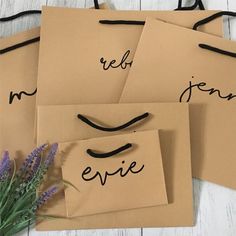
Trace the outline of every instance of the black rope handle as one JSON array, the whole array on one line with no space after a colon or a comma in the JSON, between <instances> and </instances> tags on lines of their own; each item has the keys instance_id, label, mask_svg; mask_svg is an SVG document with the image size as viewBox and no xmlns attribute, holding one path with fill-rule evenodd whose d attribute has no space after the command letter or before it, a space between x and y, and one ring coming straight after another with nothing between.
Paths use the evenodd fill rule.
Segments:
<instances>
[{"instance_id":1,"label":"black rope handle","mask_svg":"<svg viewBox=\"0 0 236 236\"><path fill-rule=\"evenodd\" d=\"M41 10L26 10L28 11L23 11L18 13L11 16L0 18L0 22L4 22L11 21L18 18L26 15L37 14L41 14Z\"/></svg>"},{"instance_id":2,"label":"black rope handle","mask_svg":"<svg viewBox=\"0 0 236 236\"><path fill-rule=\"evenodd\" d=\"M236 12L228 11L220 11L222 12L218 12L199 21L194 24L193 29L193 30L197 30L199 26L206 24L218 18L223 16L227 16L236 17ZM223 55L229 56L235 58L236 58L236 53L228 51L218 48L215 47L207 44L200 43L198 46L203 49L209 50Z\"/></svg>"},{"instance_id":3,"label":"black rope handle","mask_svg":"<svg viewBox=\"0 0 236 236\"><path fill-rule=\"evenodd\" d=\"M145 25L145 21L129 20L99 20L100 25L101 24L116 25ZM187 7L182 7L182 0L179 0L178 3L178 8L174 10L193 10L199 6L200 10L205 10L205 8L202 2L202 0L196 0L193 6Z\"/></svg>"},{"instance_id":4,"label":"black rope handle","mask_svg":"<svg viewBox=\"0 0 236 236\"><path fill-rule=\"evenodd\" d=\"M6 48L2 49L0 49L0 55L4 54L11 51L25 46L39 41L40 39L40 37L35 37L35 38L27 40L22 42ZM34 14L41 14L41 10L26 10L28 11L23 11L11 16L0 18L0 22L4 22L11 21L23 16Z\"/></svg>"},{"instance_id":5,"label":"black rope handle","mask_svg":"<svg viewBox=\"0 0 236 236\"><path fill-rule=\"evenodd\" d=\"M202 1L203 0L199 0L199 9L201 10L205 10L205 7Z\"/></svg>"},{"instance_id":6,"label":"black rope handle","mask_svg":"<svg viewBox=\"0 0 236 236\"><path fill-rule=\"evenodd\" d=\"M145 21L128 20L127 20L99 20L100 25L101 24L116 25L145 25Z\"/></svg>"},{"instance_id":7,"label":"black rope handle","mask_svg":"<svg viewBox=\"0 0 236 236\"><path fill-rule=\"evenodd\" d=\"M199 26L206 24L218 18L223 16L227 16L236 17L236 12L228 11L221 11L219 12L218 12L201 20L195 23L193 27L193 30L197 30Z\"/></svg>"},{"instance_id":8,"label":"black rope handle","mask_svg":"<svg viewBox=\"0 0 236 236\"><path fill-rule=\"evenodd\" d=\"M229 56L235 58L236 58L236 53L224 50L211 46L207 44L199 44L198 46L203 49L209 50L223 55Z\"/></svg>"},{"instance_id":9,"label":"black rope handle","mask_svg":"<svg viewBox=\"0 0 236 236\"><path fill-rule=\"evenodd\" d=\"M87 154L88 154L93 157L96 158L106 158L111 157L120 153L132 147L132 144L131 143L127 143L127 144L116 149L110 152L104 153L97 153L94 151L90 149L87 149Z\"/></svg>"},{"instance_id":10,"label":"black rope handle","mask_svg":"<svg viewBox=\"0 0 236 236\"><path fill-rule=\"evenodd\" d=\"M94 0L94 3L95 9L100 9L99 5L98 0Z\"/></svg>"},{"instance_id":11,"label":"black rope handle","mask_svg":"<svg viewBox=\"0 0 236 236\"><path fill-rule=\"evenodd\" d=\"M15 14L11 16L5 17L0 18L0 22L5 22L13 20L23 16L34 14L40 14L43 12L40 10L25 10L27 11L23 11ZM99 5L98 0L94 0L94 5L95 9L100 9Z\"/></svg>"},{"instance_id":12,"label":"black rope handle","mask_svg":"<svg viewBox=\"0 0 236 236\"><path fill-rule=\"evenodd\" d=\"M28 40L22 42L6 48L2 49L0 49L0 55L1 55L16 49L19 48L23 47L30 44L37 42L40 40L40 37L38 37Z\"/></svg>"},{"instance_id":13,"label":"black rope handle","mask_svg":"<svg viewBox=\"0 0 236 236\"><path fill-rule=\"evenodd\" d=\"M147 112L143 114L132 119L126 123L117 127L110 128L106 127L103 127L98 125L94 123L84 116L80 114L77 115L78 119L79 119L90 126L96 129L107 132L113 132L121 130L127 128L135 123L144 119L148 117L149 115L149 113Z\"/></svg>"},{"instance_id":14,"label":"black rope handle","mask_svg":"<svg viewBox=\"0 0 236 236\"><path fill-rule=\"evenodd\" d=\"M205 10L204 3L203 5L202 0L195 0L195 2L192 6L186 7L182 7L182 0L179 0L178 3L178 8L175 9L175 11L180 11L180 10L182 11L195 10L198 6L200 10Z\"/></svg>"},{"instance_id":15,"label":"black rope handle","mask_svg":"<svg viewBox=\"0 0 236 236\"><path fill-rule=\"evenodd\" d=\"M182 6L182 0L180 0L178 1L178 5L177 9L181 8Z\"/></svg>"},{"instance_id":16,"label":"black rope handle","mask_svg":"<svg viewBox=\"0 0 236 236\"><path fill-rule=\"evenodd\" d=\"M6 48L0 49L0 55L4 54L11 51L28 45L36 42L40 41L40 37L37 37L30 39L17 44ZM6 17L0 18L0 22L4 22L11 21L23 16L34 14L40 14L43 12L40 10L28 10L17 13L17 14ZM94 0L94 5L95 9L100 9L99 5L98 0Z\"/></svg>"}]
</instances>

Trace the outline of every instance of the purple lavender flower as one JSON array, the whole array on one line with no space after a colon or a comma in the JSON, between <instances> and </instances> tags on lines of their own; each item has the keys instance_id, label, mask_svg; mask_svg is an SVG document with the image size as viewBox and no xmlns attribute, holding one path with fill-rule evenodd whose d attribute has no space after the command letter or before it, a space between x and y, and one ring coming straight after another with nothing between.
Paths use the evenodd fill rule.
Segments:
<instances>
[{"instance_id":1,"label":"purple lavender flower","mask_svg":"<svg viewBox=\"0 0 236 236\"><path fill-rule=\"evenodd\" d=\"M3 154L2 159L0 163L0 180L2 180L8 175L10 171L11 163L9 155L9 152L8 151L4 151Z\"/></svg>"},{"instance_id":2,"label":"purple lavender flower","mask_svg":"<svg viewBox=\"0 0 236 236\"><path fill-rule=\"evenodd\" d=\"M45 160L44 164L47 169L53 162L56 154L56 153L58 149L58 145L59 144L56 143L52 144L48 154Z\"/></svg>"},{"instance_id":3,"label":"purple lavender flower","mask_svg":"<svg viewBox=\"0 0 236 236\"><path fill-rule=\"evenodd\" d=\"M34 175L38 170L41 162L41 157L39 156L37 156L35 160L35 162L32 169Z\"/></svg>"},{"instance_id":4,"label":"purple lavender flower","mask_svg":"<svg viewBox=\"0 0 236 236\"><path fill-rule=\"evenodd\" d=\"M43 205L58 192L58 188L57 186L53 186L51 187L46 191L41 194L38 199L36 203L36 209L38 209Z\"/></svg>"},{"instance_id":5,"label":"purple lavender flower","mask_svg":"<svg viewBox=\"0 0 236 236\"><path fill-rule=\"evenodd\" d=\"M35 177L40 167L41 161L41 156L37 156L35 159L34 164L31 171L30 172L28 178L28 182L33 179L34 175Z\"/></svg>"},{"instance_id":6,"label":"purple lavender flower","mask_svg":"<svg viewBox=\"0 0 236 236\"><path fill-rule=\"evenodd\" d=\"M27 173L32 166L32 163L33 165L35 159L40 156L41 156L41 153L46 149L48 145L46 144L44 144L40 146L33 150L26 159L22 165L20 169L20 173L23 174L27 174Z\"/></svg>"}]
</instances>

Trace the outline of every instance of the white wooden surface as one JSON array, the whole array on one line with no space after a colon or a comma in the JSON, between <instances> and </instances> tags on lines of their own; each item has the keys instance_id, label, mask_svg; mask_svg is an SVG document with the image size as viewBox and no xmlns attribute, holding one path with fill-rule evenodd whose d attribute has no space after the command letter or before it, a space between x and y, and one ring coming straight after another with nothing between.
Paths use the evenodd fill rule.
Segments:
<instances>
[{"instance_id":1,"label":"white wooden surface","mask_svg":"<svg viewBox=\"0 0 236 236\"><path fill-rule=\"evenodd\" d=\"M194 192L196 216L196 226L187 228L170 228L148 229L124 229L114 230L72 231L50 232L37 232L34 230L30 230L29 235L32 236L73 236L77 235L86 236L236 236L236 191L232 190L206 182L197 180L193 180L194 186ZM30 9L40 9L42 5L50 5L72 7L88 7L92 6L93 2L92 0L0 0L0 17L7 16L20 11ZM107 3L113 8L127 10L131 9L136 10L169 10L177 7L177 0L107 0ZM0 23L0 37L5 37L24 30L31 28L40 24L40 16L28 16L9 23ZM204 3L207 9L230 10L236 11L236 0L203 0ZM236 20L230 20L226 17L225 24L225 33L226 37L236 41ZM183 0L184 5L191 5L194 1ZM19 234L22 236L27 234L27 232ZM179 212L179 217L181 217L181 212Z\"/></svg>"}]
</instances>

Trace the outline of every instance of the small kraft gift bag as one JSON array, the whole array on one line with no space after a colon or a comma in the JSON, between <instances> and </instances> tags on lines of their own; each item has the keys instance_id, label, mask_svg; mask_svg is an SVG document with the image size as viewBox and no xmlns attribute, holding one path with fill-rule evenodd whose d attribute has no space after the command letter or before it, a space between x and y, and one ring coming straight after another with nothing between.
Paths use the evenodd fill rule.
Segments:
<instances>
[{"instance_id":1,"label":"small kraft gift bag","mask_svg":"<svg viewBox=\"0 0 236 236\"><path fill-rule=\"evenodd\" d=\"M59 150L63 159L62 172L64 179L73 185L65 189L65 194L66 208L68 217L84 216L133 209L163 205L168 203L165 185L164 173L162 163L162 159L158 131L154 130L151 131L145 131L93 139L76 141L76 142L63 143L59 145Z\"/></svg>"}]
</instances>

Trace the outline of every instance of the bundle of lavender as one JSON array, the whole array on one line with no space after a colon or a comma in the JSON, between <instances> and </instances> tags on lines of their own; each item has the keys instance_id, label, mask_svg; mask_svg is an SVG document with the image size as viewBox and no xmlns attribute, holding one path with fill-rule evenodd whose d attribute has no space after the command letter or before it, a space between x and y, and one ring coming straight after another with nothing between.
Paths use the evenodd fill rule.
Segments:
<instances>
[{"instance_id":1,"label":"bundle of lavender","mask_svg":"<svg viewBox=\"0 0 236 236\"><path fill-rule=\"evenodd\" d=\"M55 143L50 148L45 144L37 148L29 155L20 168L17 171L15 161L10 161L9 153L5 151L0 162L0 236L9 236L23 230L29 226L35 223L37 210L49 200L58 190L58 186L53 186L41 194L38 193L38 190L43 181L46 174L53 161L59 145ZM49 150L45 151L49 148Z\"/></svg>"}]
</instances>

